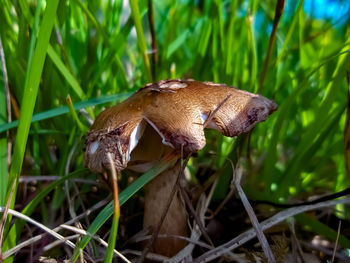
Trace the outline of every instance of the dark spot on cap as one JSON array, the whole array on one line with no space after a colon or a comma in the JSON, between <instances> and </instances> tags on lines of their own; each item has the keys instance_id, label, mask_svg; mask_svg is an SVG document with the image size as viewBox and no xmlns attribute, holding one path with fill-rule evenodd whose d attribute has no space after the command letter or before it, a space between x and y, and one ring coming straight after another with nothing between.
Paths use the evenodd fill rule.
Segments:
<instances>
[{"instance_id":1,"label":"dark spot on cap","mask_svg":"<svg viewBox=\"0 0 350 263\"><path fill-rule=\"evenodd\" d=\"M253 108L249 110L247 116L248 121L249 125L254 124L256 121L257 123L258 117L258 113L259 115L260 108Z\"/></svg>"}]
</instances>

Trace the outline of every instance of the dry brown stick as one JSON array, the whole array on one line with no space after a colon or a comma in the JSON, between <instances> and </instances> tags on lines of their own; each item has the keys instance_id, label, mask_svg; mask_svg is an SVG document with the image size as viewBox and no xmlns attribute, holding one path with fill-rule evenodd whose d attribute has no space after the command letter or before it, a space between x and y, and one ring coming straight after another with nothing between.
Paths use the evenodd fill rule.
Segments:
<instances>
[{"instance_id":1,"label":"dry brown stick","mask_svg":"<svg viewBox=\"0 0 350 263\"><path fill-rule=\"evenodd\" d=\"M268 48L264 63L259 82L259 86L257 92L258 93L260 93L262 89L265 78L268 70L269 62L272 50L275 44L276 39L277 27L281 17L283 13L285 0L277 0L276 8L275 11L275 15L273 23L273 26L268 45Z\"/></svg>"},{"instance_id":2,"label":"dry brown stick","mask_svg":"<svg viewBox=\"0 0 350 263\"><path fill-rule=\"evenodd\" d=\"M294 243L296 248L296 251L300 258L302 263L304 263L306 262L303 251L302 250L300 243L297 238L295 230L295 221L293 217L290 223L289 222L289 226L291 233L292 243Z\"/></svg>"},{"instance_id":3,"label":"dry brown stick","mask_svg":"<svg viewBox=\"0 0 350 263\"><path fill-rule=\"evenodd\" d=\"M169 258L168 257L157 254L150 252L148 252L146 256L145 254L145 258L149 259L153 261L160 262L169 262ZM127 249L120 252L124 255L130 254L138 256L142 256L143 252L142 251L138 251L129 249Z\"/></svg>"},{"instance_id":4,"label":"dry brown stick","mask_svg":"<svg viewBox=\"0 0 350 263\"><path fill-rule=\"evenodd\" d=\"M242 173L241 169L237 166L234 170L234 179L233 177L235 187L236 187L237 192L247 212L254 229L256 232L258 238L268 262L273 263L277 262L276 261L274 255L263 232L261 225L260 225L252 207L249 202L240 184Z\"/></svg>"},{"instance_id":5,"label":"dry brown stick","mask_svg":"<svg viewBox=\"0 0 350 263\"><path fill-rule=\"evenodd\" d=\"M45 233L41 234L38 235L26 240L5 252L4 255L6 255L6 257L8 257L14 254L21 249L27 246L35 243L42 239L43 237L47 235L46 231ZM105 206L109 201L108 199L104 199L96 204L92 207L83 213L72 219L64 223L64 225L68 225L73 223L90 214L100 208ZM57 232L61 229L61 225L53 229L53 231Z\"/></svg>"},{"instance_id":6,"label":"dry brown stick","mask_svg":"<svg viewBox=\"0 0 350 263\"><path fill-rule=\"evenodd\" d=\"M151 68L152 72L152 78L153 82L156 81L156 70L157 70L156 66L158 61L157 50L157 42L155 28L154 24L154 20L153 9L152 0L148 0L148 19L150 30L152 42L152 52L151 50L152 58Z\"/></svg>"},{"instance_id":7,"label":"dry brown stick","mask_svg":"<svg viewBox=\"0 0 350 263\"><path fill-rule=\"evenodd\" d=\"M289 218L301 213L322 208L334 206L338 204L350 204L350 197L339 200L332 200L310 205L307 205L290 208L282 211L267 219L260 223L263 231L267 230L273 226L278 224ZM241 246L252 239L256 237L256 233L254 229L250 229L231 240L219 246L214 249L203 254L194 260L194 263L208 262L217 258L224 254L237 248Z\"/></svg>"},{"instance_id":8,"label":"dry brown stick","mask_svg":"<svg viewBox=\"0 0 350 263\"><path fill-rule=\"evenodd\" d=\"M192 204L186 192L183 188L184 187L179 186L181 193L182 197L183 197L185 202L191 213L202 234L208 243L212 246L214 246L214 245L208 234L194 209Z\"/></svg>"},{"instance_id":9,"label":"dry brown stick","mask_svg":"<svg viewBox=\"0 0 350 263\"><path fill-rule=\"evenodd\" d=\"M336 240L332 256L332 258L331 262L334 262L335 256L337 249L339 239L341 228L341 220L339 220L339 222L338 227Z\"/></svg>"},{"instance_id":10,"label":"dry brown stick","mask_svg":"<svg viewBox=\"0 0 350 263\"><path fill-rule=\"evenodd\" d=\"M62 228L66 229L81 235L88 236L97 241L105 247L107 248L108 247L108 243L98 236L90 233L84 229L82 229L67 225L61 225ZM114 254L121 258L124 261L128 263L131 263L125 256L114 248L113 250Z\"/></svg>"},{"instance_id":11,"label":"dry brown stick","mask_svg":"<svg viewBox=\"0 0 350 263\"><path fill-rule=\"evenodd\" d=\"M234 189L232 187L229 192L225 197L224 199L218 206L215 210L210 217L210 218L214 218L223 208L228 201L233 197L234 193Z\"/></svg>"},{"instance_id":12,"label":"dry brown stick","mask_svg":"<svg viewBox=\"0 0 350 263\"><path fill-rule=\"evenodd\" d=\"M75 218L77 216L74 210L74 201L71 197L69 190L69 183L67 180L64 182L65 188L64 186L67 201L68 205L68 210L71 217L71 218ZM71 161L73 157L76 147L77 149L78 143L77 141L73 146L68 155L67 161L65 166L64 175L68 175ZM80 223L77 223L77 227L78 225Z\"/></svg>"},{"instance_id":13,"label":"dry brown stick","mask_svg":"<svg viewBox=\"0 0 350 263\"><path fill-rule=\"evenodd\" d=\"M207 210L215 188L216 188L216 184L215 181L210 190L207 197L203 192L197 203L196 209L196 213L199 217L202 224L205 222L204 216ZM180 251L173 257L172 258L172 262L192 262L193 258L190 256L192 255L195 244L191 243L190 243ZM201 232L197 224L194 224L193 227L191 235L191 239L194 240L199 240L201 233Z\"/></svg>"},{"instance_id":14,"label":"dry brown stick","mask_svg":"<svg viewBox=\"0 0 350 263\"><path fill-rule=\"evenodd\" d=\"M206 127L213 118L218 111L227 101L232 95L233 94L230 94L226 96L214 110L214 111L211 112L208 117L205 121L203 125L204 128L206 128Z\"/></svg>"}]
</instances>

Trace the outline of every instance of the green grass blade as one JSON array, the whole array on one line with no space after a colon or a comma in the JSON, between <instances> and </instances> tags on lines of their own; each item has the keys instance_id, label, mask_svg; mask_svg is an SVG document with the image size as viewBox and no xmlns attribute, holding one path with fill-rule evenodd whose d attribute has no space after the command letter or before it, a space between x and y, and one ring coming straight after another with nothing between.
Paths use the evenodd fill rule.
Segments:
<instances>
[{"instance_id":1,"label":"green grass blade","mask_svg":"<svg viewBox=\"0 0 350 263\"><path fill-rule=\"evenodd\" d=\"M168 60L172 54L184 44L187 39L190 35L190 30L186 30L183 32L169 45L166 57Z\"/></svg>"},{"instance_id":2,"label":"green grass blade","mask_svg":"<svg viewBox=\"0 0 350 263\"><path fill-rule=\"evenodd\" d=\"M0 206L4 206L7 188L8 176L8 147L7 134L5 133L0 136ZM7 109L6 107L7 103L5 89L5 80L4 76L6 71L3 67L3 62L1 58L0 68L1 66L0 75L1 73L0 82L0 125L6 123L8 118L7 115ZM2 45L0 41L1 55L2 57L3 55Z\"/></svg>"},{"instance_id":3,"label":"green grass blade","mask_svg":"<svg viewBox=\"0 0 350 263\"><path fill-rule=\"evenodd\" d=\"M84 125L80 120L74 108L74 106L70 96L68 95L66 99L69 111L70 111L70 114L82 133L84 134L88 131L88 127L84 126Z\"/></svg>"},{"instance_id":4,"label":"green grass blade","mask_svg":"<svg viewBox=\"0 0 350 263\"><path fill-rule=\"evenodd\" d=\"M9 180L9 185L13 185L13 181L17 181L10 207L14 207L14 205L18 183L18 179L20 175L26 147L31 121L36 99L38 92L39 84L41 77L46 56L47 49L53 27L56 17L56 12L59 0L51 0L47 4L39 30L38 37L32 59L28 66L29 68L27 72L23 94L23 98L21 106L21 112L18 131L14 147L14 152L10 169ZM15 242L18 236L12 235L9 236L10 240L5 240L4 245L8 242ZM7 195L7 199L10 195L10 190L8 188Z\"/></svg>"},{"instance_id":5,"label":"green grass blade","mask_svg":"<svg viewBox=\"0 0 350 263\"><path fill-rule=\"evenodd\" d=\"M283 46L280 52L276 61L276 65L277 64L284 58L288 45L289 44L295 29L297 23L299 18L299 13L301 12L303 5L304 0L299 0L299 2L296 13L294 16L290 26L287 34L283 43Z\"/></svg>"},{"instance_id":6,"label":"green grass blade","mask_svg":"<svg viewBox=\"0 0 350 263\"><path fill-rule=\"evenodd\" d=\"M28 135L37 95L41 76L46 56L46 53L56 16L56 11L59 0L53 0L48 2L39 30L38 39L29 68L25 83L22 103L21 108L21 112L18 131L18 135L15 142L13 160L10 170L10 185L15 179L19 177L21 171ZM11 206L13 208L13 202Z\"/></svg>"},{"instance_id":7,"label":"green grass blade","mask_svg":"<svg viewBox=\"0 0 350 263\"><path fill-rule=\"evenodd\" d=\"M96 19L95 17L86 6L83 2L84 1L76 0L75 1L85 14L95 27L100 35L105 39L103 40L107 42L105 43L109 43L109 38L104 29L99 23Z\"/></svg>"},{"instance_id":8,"label":"green grass blade","mask_svg":"<svg viewBox=\"0 0 350 263\"><path fill-rule=\"evenodd\" d=\"M150 62L147 53L147 45L144 33L142 26L142 17L141 17L137 0L129 0L131 11L132 16L135 26L137 34L137 39L139 48L141 52L145 69L146 73L147 80L148 82L152 81L152 75L151 71Z\"/></svg>"},{"instance_id":9,"label":"green grass blade","mask_svg":"<svg viewBox=\"0 0 350 263\"><path fill-rule=\"evenodd\" d=\"M337 232L325 224L311 217L304 213L295 216L296 220L311 229L313 233L315 233L333 241L337 240ZM342 247L346 248L350 248L350 240L346 237L340 233L339 238L339 243Z\"/></svg>"},{"instance_id":10,"label":"green grass blade","mask_svg":"<svg viewBox=\"0 0 350 263\"><path fill-rule=\"evenodd\" d=\"M277 194L277 196L287 196L294 193L292 192L299 193L301 185L301 180L295 180L295 178L300 176L301 171L307 166L303 163L306 163L316 154L317 150L321 148L322 144L330 133L333 128L337 127L335 123L338 123L341 116L345 109L345 106L340 105L334 112L329 113L327 121L323 122L323 127L321 129L314 133L314 138L307 143L303 143L303 147L298 147L293 157L287 166L285 174L279 179ZM289 189L293 189L293 192L289 191Z\"/></svg>"},{"instance_id":11,"label":"green grass blade","mask_svg":"<svg viewBox=\"0 0 350 263\"><path fill-rule=\"evenodd\" d=\"M48 48L47 53L48 55L62 75L70 85L75 93L80 99L84 99L86 97L80 85L76 79L64 64L55 51L51 45L49 45Z\"/></svg>"},{"instance_id":12,"label":"green grass blade","mask_svg":"<svg viewBox=\"0 0 350 263\"><path fill-rule=\"evenodd\" d=\"M123 94L118 94L105 96L98 98L91 99L86 101L79 102L75 104L74 105L74 109L77 110L106 103L115 101L119 101L128 97L132 94L130 93L125 93ZM63 106L58 108L57 108L46 111L33 115L31 122L33 123L36 122L49 119L52 118L66 114L70 111L69 110L67 106ZM12 128L14 128L18 126L18 121L14 121L10 123L1 124L0 127L0 133L2 133Z\"/></svg>"},{"instance_id":13,"label":"green grass blade","mask_svg":"<svg viewBox=\"0 0 350 263\"><path fill-rule=\"evenodd\" d=\"M118 230L119 216L114 213L112 225L111 230L109 236L108 242L108 246L106 252L105 260L104 261L105 263L109 263L113 261L115 245L116 243L116 239Z\"/></svg>"},{"instance_id":14,"label":"green grass blade","mask_svg":"<svg viewBox=\"0 0 350 263\"><path fill-rule=\"evenodd\" d=\"M301 94L307 90L310 79L314 78L316 74L320 71L320 69L327 66L337 59L339 59L344 56L348 56L349 50L346 50L342 52L336 52L323 60L321 63L311 70L309 74L299 83L295 81L295 86L293 86L293 91L289 95L283 102L279 107L272 133L271 139L269 140L267 152L267 156L265 162L264 168L265 170L264 175L260 177L261 182L267 182L273 178L270 174L276 174L276 169L275 165L277 161L277 146L282 136L281 134L284 129L287 122L289 112L293 110L293 105ZM308 141L304 140L304 142L308 142L315 138L311 135L308 139ZM301 144L298 143L298 145L303 145ZM328 115L326 113L325 117Z\"/></svg>"}]
</instances>

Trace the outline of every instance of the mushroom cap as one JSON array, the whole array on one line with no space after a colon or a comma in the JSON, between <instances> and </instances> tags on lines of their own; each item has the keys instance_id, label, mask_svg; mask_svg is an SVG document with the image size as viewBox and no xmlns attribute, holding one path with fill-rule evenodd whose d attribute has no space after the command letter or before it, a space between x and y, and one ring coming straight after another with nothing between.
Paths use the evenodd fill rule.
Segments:
<instances>
[{"instance_id":1,"label":"mushroom cap","mask_svg":"<svg viewBox=\"0 0 350 263\"><path fill-rule=\"evenodd\" d=\"M152 84L148 84L139 90L126 100L119 104L105 110L97 117L86 138L86 149L84 159L85 165L95 172L103 172L109 169L108 152L112 154L115 163L115 167L119 170L126 168L132 151L136 146L146 126L150 124L162 139L162 143L170 146L176 150L182 151L186 154L195 152L203 148L206 143L204 132L204 128L211 128L221 131L223 135L232 137L249 131L259 122L264 121L271 113L277 109L277 105L272 101L262 96L244 91L222 84L217 84L210 82L202 82L191 80L165 80Z\"/></svg>"}]
</instances>

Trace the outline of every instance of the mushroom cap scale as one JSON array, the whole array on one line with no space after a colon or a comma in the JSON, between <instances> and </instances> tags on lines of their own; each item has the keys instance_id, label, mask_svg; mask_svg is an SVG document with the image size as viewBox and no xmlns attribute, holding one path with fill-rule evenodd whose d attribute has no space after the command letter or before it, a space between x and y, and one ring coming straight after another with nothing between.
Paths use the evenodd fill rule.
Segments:
<instances>
[{"instance_id":1,"label":"mushroom cap scale","mask_svg":"<svg viewBox=\"0 0 350 263\"><path fill-rule=\"evenodd\" d=\"M256 123L263 121L273 112L277 109L277 105L272 101L260 95L254 94L221 84L217 84L209 82L201 82L190 80L165 80L153 84L149 84L142 88L122 103L107 109L98 116L86 138L86 150L84 160L85 164L92 170L96 172L102 172L109 168L107 157L108 152L112 153L116 168L120 170L126 168L131 152L142 135L146 125L151 125L161 137L164 144L168 145L179 151L182 149L185 153L195 152L205 147L204 124L207 118L216 110L206 127L219 130L226 136L236 136L252 129Z\"/></svg>"}]
</instances>

